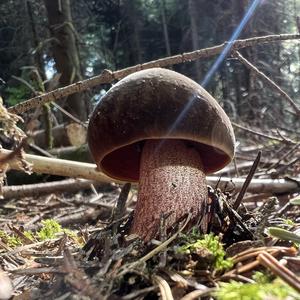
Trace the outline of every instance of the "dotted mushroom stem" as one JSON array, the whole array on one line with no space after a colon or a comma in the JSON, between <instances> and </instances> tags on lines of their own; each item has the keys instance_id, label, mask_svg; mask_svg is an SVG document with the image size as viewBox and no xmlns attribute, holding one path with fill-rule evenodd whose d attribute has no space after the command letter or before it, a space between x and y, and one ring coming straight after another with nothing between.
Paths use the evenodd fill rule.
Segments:
<instances>
[{"instance_id":1,"label":"dotted mushroom stem","mask_svg":"<svg viewBox=\"0 0 300 300\"><path fill-rule=\"evenodd\" d=\"M170 214L166 220L166 227L169 228L180 220L186 214L191 213L193 219L200 218L203 213L208 196L206 180L200 155L195 148L189 145L185 141L173 139L167 139L165 140L147 140L143 148L142 153L140 167L139 190L138 198L131 229L131 233L135 233L143 239L147 241L156 236L159 231L159 225L161 216Z\"/></svg>"}]
</instances>

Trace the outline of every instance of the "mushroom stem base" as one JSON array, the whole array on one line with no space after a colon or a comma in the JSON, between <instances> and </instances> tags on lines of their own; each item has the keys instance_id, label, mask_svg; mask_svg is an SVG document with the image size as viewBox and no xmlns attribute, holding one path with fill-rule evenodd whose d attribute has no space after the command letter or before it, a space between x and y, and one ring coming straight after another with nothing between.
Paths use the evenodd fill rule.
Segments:
<instances>
[{"instance_id":1,"label":"mushroom stem base","mask_svg":"<svg viewBox=\"0 0 300 300\"><path fill-rule=\"evenodd\" d=\"M131 229L131 233L135 233L143 239L147 241L156 236L159 231L159 225L162 217L166 217L166 227L167 229L176 224L186 215L190 213L194 220L203 216L208 196L206 180L201 159L199 154L196 149L184 141L171 139L165 140L147 140L143 148L141 159L140 170L139 189L138 198Z\"/></svg>"}]
</instances>

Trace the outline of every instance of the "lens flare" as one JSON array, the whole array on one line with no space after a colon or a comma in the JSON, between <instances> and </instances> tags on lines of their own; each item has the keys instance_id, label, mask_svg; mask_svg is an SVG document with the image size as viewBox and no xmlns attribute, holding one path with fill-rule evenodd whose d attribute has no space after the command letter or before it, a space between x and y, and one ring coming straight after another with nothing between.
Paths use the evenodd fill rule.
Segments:
<instances>
[{"instance_id":1,"label":"lens flare","mask_svg":"<svg viewBox=\"0 0 300 300\"><path fill-rule=\"evenodd\" d=\"M254 0L250 6L249 7L240 23L236 29L233 33L225 47L206 75L201 84L204 88L208 83L213 75L219 67L220 65L226 57L232 46L234 41L238 38L240 34L251 17L254 13L258 6L261 2L263 0ZM195 96L191 99L190 99L175 121L170 128L168 134L170 134L184 118L186 114L192 106L195 100Z\"/></svg>"},{"instance_id":2,"label":"lens flare","mask_svg":"<svg viewBox=\"0 0 300 300\"><path fill-rule=\"evenodd\" d=\"M230 50L232 46L234 41L238 38L240 34L249 20L254 13L259 4L260 4L261 0L254 0L248 9L245 15L236 29L233 33L229 40L227 44L219 56L210 69L207 73L201 84L204 88L208 83L213 75L225 58Z\"/></svg>"}]
</instances>

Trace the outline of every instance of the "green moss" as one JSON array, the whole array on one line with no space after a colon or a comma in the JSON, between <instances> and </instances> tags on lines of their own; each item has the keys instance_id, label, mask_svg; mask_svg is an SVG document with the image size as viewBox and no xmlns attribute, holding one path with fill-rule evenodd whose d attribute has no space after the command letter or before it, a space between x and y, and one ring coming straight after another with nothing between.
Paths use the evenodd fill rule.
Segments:
<instances>
[{"instance_id":1,"label":"green moss","mask_svg":"<svg viewBox=\"0 0 300 300\"><path fill-rule=\"evenodd\" d=\"M281 300L288 299L299 300L300 297L296 291L286 284L280 280L276 280L270 283L262 283L258 282L254 283L243 283L235 281L232 281L228 283L220 283L220 289L216 291L215 295L218 300L238 300L236 299L245 300L257 300L272 299Z\"/></svg>"},{"instance_id":2,"label":"green moss","mask_svg":"<svg viewBox=\"0 0 300 300\"><path fill-rule=\"evenodd\" d=\"M73 241L80 245L84 242L80 239L74 231L68 229L64 229L58 222L52 219L42 220L42 228L34 234L30 231L24 231L23 234L29 239L33 242L37 240L43 241L56 238L58 233L64 233L74 240ZM7 245L12 248L23 245L22 239L13 233L9 234L2 230L0 230L0 240Z\"/></svg>"},{"instance_id":3,"label":"green moss","mask_svg":"<svg viewBox=\"0 0 300 300\"><path fill-rule=\"evenodd\" d=\"M37 233L38 238L42 241L49 239L54 239L58 233L64 232L60 224L56 221L52 219L42 220L42 227Z\"/></svg>"},{"instance_id":4,"label":"green moss","mask_svg":"<svg viewBox=\"0 0 300 300\"><path fill-rule=\"evenodd\" d=\"M256 283L264 284L266 283L270 283L272 280L270 276L271 275L268 275L264 273L258 271L253 274L252 279L256 281Z\"/></svg>"},{"instance_id":5,"label":"green moss","mask_svg":"<svg viewBox=\"0 0 300 300\"><path fill-rule=\"evenodd\" d=\"M26 237L32 241L34 241L35 240L34 235L31 231L24 231L23 233Z\"/></svg>"},{"instance_id":6,"label":"green moss","mask_svg":"<svg viewBox=\"0 0 300 300\"><path fill-rule=\"evenodd\" d=\"M23 101L29 97L30 95L30 91L28 87L22 84L16 87L9 87L5 90L8 94L9 95L6 101L11 106L15 105Z\"/></svg>"},{"instance_id":7,"label":"green moss","mask_svg":"<svg viewBox=\"0 0 300 300\"><path fill-rule=\"evenodd\" d=\"M2 230L0 230L0 238L2 241L4 243L10 247L12 248L23 245L21 239L17 236L13 234L10 235L5 232Z\"/></svg>"},{"instance_id":8,"label":"green moss","mask_svg":"<svg viewBox=\"0 0 300 300\"><path fill-rule=\"evenodd\" d=\"M198 239L194 240L195 237L197 237L197 233L192 233L193 237L192 238L192 242L179 247L177 251L180 253L185 253L189 254L203 248L209 251L214 257L214 265L213 267L218 271L219 271L231 268L233 265L233 261L229 258L226 259L225 256L226 254L220 241L218 237L213 235L214 234L208 234L204 235L202 239Z\"/></svg>"},{"instance_id":9,"label":"green moss","mask_svg":"<svg viewBox=\"0 0 300 300\"><path fill-rule=\"evenodd\" d=\"M52 219L42 220L42 228L37 232L37 236L39 240L43 241L49 239L53 239L57 237L57 234L61 234L64 233L74 240L77 244L81 245L82 243L75 232L71 230L63 228L62 227L58 222Z\"/></svg>"},{"instance_id":10,"label":"green moss","mask_svg":"<svg viewBox=\"0 0 300 300\"><path fill-rule=\"evenodd\" d=\"M285 219L284 222L284 224L288 225L293 226L296 224L293 220L289 219Z\"/></svg>"}]
</instances>

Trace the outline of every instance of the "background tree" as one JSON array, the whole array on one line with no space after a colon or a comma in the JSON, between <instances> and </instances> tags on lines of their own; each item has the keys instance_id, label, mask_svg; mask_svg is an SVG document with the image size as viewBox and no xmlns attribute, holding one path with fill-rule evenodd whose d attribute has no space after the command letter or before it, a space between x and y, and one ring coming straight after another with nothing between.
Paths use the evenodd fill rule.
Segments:
<instances>
[{"instance_id":1,"label":"background tree","mask_svg":"<svg viewBox=\"0 0 300 300\"><path fill-rule=\"evenodd\" d=\"M45 0L45 4L49 23L49 28L52 39L52 46L51 48L57 71L61 76L59 81L62 86L64 86L82 79L79 56L76 41L76 35L77 31L72 22L70 2L69 0L59 1ZM88 113L86 104L83 95L77 93L68 97L64 105L68 111L81 120L86 120Z\"/></svg>"}]
</instances>

